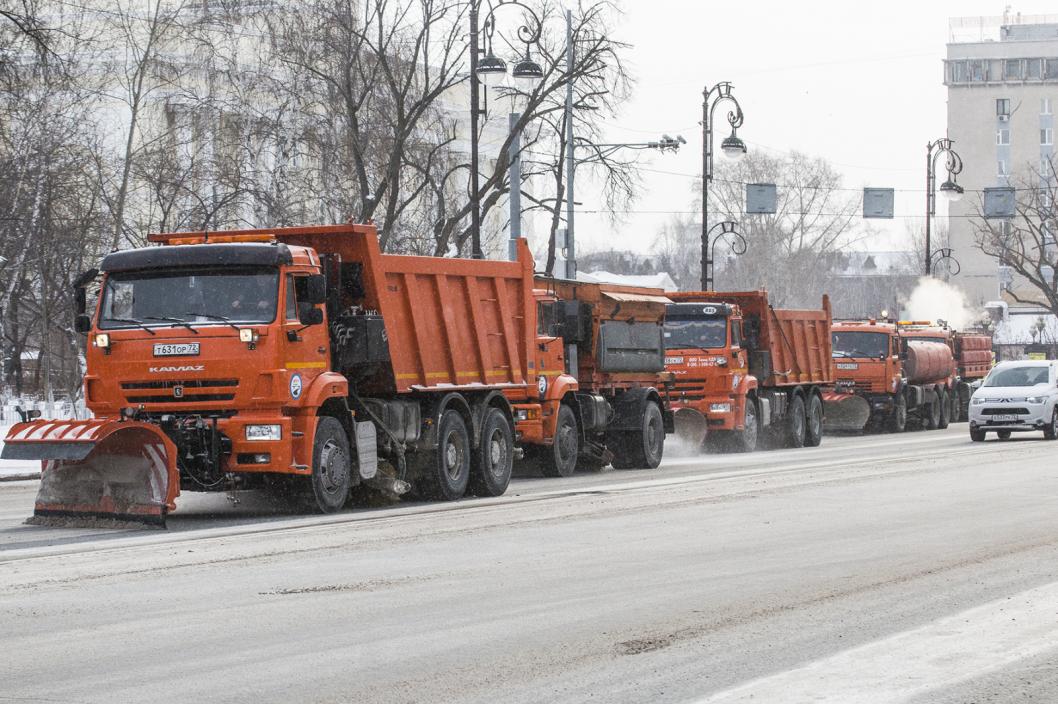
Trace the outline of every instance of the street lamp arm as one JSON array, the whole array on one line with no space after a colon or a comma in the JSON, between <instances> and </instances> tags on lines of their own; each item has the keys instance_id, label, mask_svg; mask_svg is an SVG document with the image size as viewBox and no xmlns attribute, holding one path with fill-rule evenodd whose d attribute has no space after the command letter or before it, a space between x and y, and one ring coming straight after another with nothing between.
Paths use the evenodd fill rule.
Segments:
<instances>
[{"instance_id":1,"label":"street lamp arm","mask_svg":"<svg viewBox=\"0 0 1058 704\"><path fill-rule=\"evenodd\" d=\"M939 248L931 253L930 258L931 265L934 269L942 261L948 261L948 270L951 275L958 275L961 270L961 263L953 256L951 248Z\"/></svg>"},{"instance_id":2,"label":"street lamp arm","mask_svg":"<svg viewBox=\"0 0 1058 704\"><path fill-rule=\"evenodd\" d=\"M524 24L518 27L516 31L519 40L526 45L526 56L529 57L529 46L539 42L542 35L542 23L538 15L532 8L518 0L500 0L494 5L488 1L489 9L481 25L487 41L486 52L493 53L493 38L496 23L495 14L500 8L511 6L519 7L532 18L532 26Z\"/></svg>"},{"instance_id":3,"label":"street lamp arm","mask_svg":"<svg viewBox=\"0 0 1058 704\"><path fill-rule=\"evenodd\" d=\"M728 239L731 245L733 253L738 256L745 254L748 246L745 238L738 229L738 224L734 221L723 221L712 226L709 231L711 241L712 257L715 261L715 248L717 243L722 240ZM719 229L719 233L713 234Z\"/></svg>"}]
</instances>

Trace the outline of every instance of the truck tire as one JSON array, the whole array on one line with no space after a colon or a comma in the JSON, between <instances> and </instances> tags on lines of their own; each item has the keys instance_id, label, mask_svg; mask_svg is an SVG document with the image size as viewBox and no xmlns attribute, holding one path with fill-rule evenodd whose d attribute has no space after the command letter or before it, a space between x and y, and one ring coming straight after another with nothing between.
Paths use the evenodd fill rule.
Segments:
<instances>
[{"instance_id":1,"label":"truck tire","mask_svg":"<svg viewBox=\"0 0 1058 704\"><path fill-rule=\"evenodd\" d=\"M471 445L466 425L461 415L456 410L450 409L443 412L437 430L438 447L433 451L426 454L418 468L416 493L424 498L452 501L461 498L466 492L469 480L471 459Z\"/></svg>"},{"instance_id":2,"label":"truck tire","mask_svg":"<svg viewBox=\"0 0 1058 704\"><path fill-rule=\"evenodd\" d=\"M612 450L614 455L612 464L615 469L653 469L659 467L663 454L665 433L662 412L656 402L646 401L641 419L641 427L639 431L632 431L622 436L615 437Z\"/></svg>"},{"instance_id":3,"label":"truck tire","mask_svg":"<svg viewBox=\"0 0 1058 704\"><path fill-rule=\"evenodd\" d=\"M476 496L493 497L502 495L508 487L511 477L513 465L513 431L506 415L498 408L490 408L485 414L483 421L479 447L475 454L469 482L469 492Z\"/></svg>"},{"instance_id":4,"label":"truck tire","mask_svg":"<svg viewBox=\"0 0 1058 704\"><path fill-rule=\"evenodd\" d=\"M920 411L923 427L928 430L933 430L939 428L940 416L940 408L939 395L935 392L934 396L928 403L924 403Z\"/></svg>"},{"instance_id":5,"label":"truck tire","mask_svg":"<svg viewBox=\"0 0 1058 704\"><path fill-rule=\"evenodd\" d=\"M814 393L810 395L807 407L805 437L804 445L808 447L818 447L821 443L823 431L823 406L819 396Z\"/></svg>"},{"instance_id":6,"label":"truck tire","mask_svg":"<svg viewBox=\"0 0 1058 704\"><path fill-rule=\"evenodd\" d=\"M947 389L943 388L939 391L939 418L937 426L938 429L946 429L950 422L951 404Z\"/></svg>"},{"instance_id":7,"label":"truck tire","mask_svg":"<svg viewBox=\"0 0 1058 704\"><path fill-rule=\"evenodd\" d=\"M341 509L348 501L352 484L352 471L351 454L347 436L340 422L335 418L328 416L321 416L318 421L313 443L312 472L304 497L304 503L308 509L321 513L332 513Z\"/></svg>"},{"instance_id":8,"label":"truck tire","mask_svg":"<svg viewBox=\"0 0 1058 704\"><path fill-rule=\"evenodd\" d=\"M901 391L896 396L893 409L886 421L886 426L888 431L894 433L904 432L906 428L907 418L907 402L905 394Z\"/></svg>"},{"instance_id":9,"label":"truck tire","mask_svg":"<svg viewBox=\"0 0 1058 704\"><path fill-rule=\"evenodd\" d=\"M1054 440L1058 439L1058 406L1052 412L1052 417L1049 425L1045 427L1043 432L1045 440Z\"/></svg>"},{"instance_id":10,"label":"truck tire","mask_svg":"<svg viewBox=\"0 0 1058 704\"><path fill-rule=\"evenodd\" d=\"M794 395L788 408L784 432L785 446L791 448L800 448L804 446L806 433L806 411L803 397L799 395Z\"/></svg>"},{"instance_id":11,"label":"truck tire","mask_svg":"<svg viewBox=\"0 0 1058 704\"><path fill-rule=\"evenodd\" d=\"M953 386L949 393L949 405L950 403L949 420L950 423L956 423L961 421L960 412L961 407L959 391L957 386Z\"/></svg>"},{"instance_id":12,"label":"truck tire","mask_svg":"<svg viewBox=\"0 0 1058 704\"><path fill-rule=\"evenodd\" d=\"M722 446L733 452L744 453L754 452L757 448L760 424L755 398L747 398L745 403L744 430L725 433L727 437L723 438Z\"/></svg>"},{"instance_id":13,"label":"truck tire","mask_svg":"<svg viewBox=\"0 0 1058 704\"><path fill-rule=\"evenodd\" d=\"M575 414L569 405L562 403L559 409L554 441L551 447L542 448L538 461L538 465L541 472L545 477L567 477L572 475L576 469L579 451L579 433Z\"/></svg>"}]
</instances>

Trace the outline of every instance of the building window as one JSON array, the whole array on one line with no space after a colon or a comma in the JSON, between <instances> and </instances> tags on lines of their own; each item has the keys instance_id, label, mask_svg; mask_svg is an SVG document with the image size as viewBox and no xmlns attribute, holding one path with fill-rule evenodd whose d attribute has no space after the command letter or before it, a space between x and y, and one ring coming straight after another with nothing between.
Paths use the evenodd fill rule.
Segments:
<instances>
[{"instance_id":1,"label":"building window","mask_svg":"<svg viewBox=\"0 0 1058 704\"><path fill-rule=\"evenodd\" d=\"M1004 79L1009 80L1018 80L1022 79L1021 61L1017 59L1009 60L1004 61L1003 74Z\"/></svg>"},{"instance_id":2,"label":"building window","mask_svg":"<svg viewBox=\"0 0 1058 704\"><path fill-rule=\"evenodd\" d=\"M981 82L985 81L985 62L980 60L970 61L970 80L976 82Z\"/></svg>"},{"instance_id":3,"label":"building window","mask_svg":"<svg viewBox=\"0 0 1058 704\"><path fill-rule=\"evenodd\" d=\"M1004 160L997 160L997 175L1002 177L1007 175L1006 164Z\"/></svg>"},{"instance_id":4,"label":"building window","mask_svg":"<svg viewBox=\"0 0 1058 704\"><path fill-rule=\"evenodd\" d=\"M1044 178L1048 178L1051 174L1051 168L1050 161L1049 157L1041 157L1040 164L1040 173Z\"/></svg>"},{"instance_id":5,"label":"building window","mask_svg":"<svg viewBox=\"0 0 1058 704\"><path fill-rule=\"evenodd\" d=\"M1045 67L1045 79L1058 79L1058 59L1051 58L1049 59L1044 59Z\"/></svg>"},{"instance_id":6,"label":"building window","mask_svg":"<svg viewBox=\"0 0 1058 704\"><path fill-rule=\"evenodd\" d=\"M1010 129L998 129L996 136L996 141L997 145L1010 145Z\"/></svg>"},{"instance_id":7,"label":"building window","mask_svg":"<svg viewBox=\"0 0 1058 704\"><path fill-rule=\"evenodd\" d=\"M1043 59L1034 58L1027 60L1027 66L1026 77L1031 80L1038 80L1042 78L1042 69Z\"/></svg>"},{"instance_id":8,"label":"building window","mask_svg":"<svg viewBox=\"0 0 1058 704\"><path fill-rule=\"evenodd\" d=\"M952 83L962 83L967 82L967 76L966 63L963 61L955 61L953 62L949 62L950 78Z\"/></svg>"},{"instance_id":9,"label":"building window","mask_svg":"<svg viewBox=\"0 0 1058 704\"><path fill-rule=\"evenodd\" d=\"M1010 99L1004 98L1002 99L996 99L996 114L1000 117L1009 117L1010 113Z\"/></svg>"},{"instance_id":10,"label":"building window","mask_svg":"<svg viewBox=\"0 0 1058 704\"><path fill-rule=\"evenodd\" d=\"M1052 102L1051 98L1041 98L1040 103L1040 113L1043 115L1052 115Z\"/></svg>"},{"instance_id":11,"label":"building window","mask_svg":"<svg viewBox=\"0 0 1058 704\"><path fill-rule=\"evenodd\" d=\"M1040 145L1053 145L1053 128L1044 128L1040 130Z\"/></svg>"}]
</instances>

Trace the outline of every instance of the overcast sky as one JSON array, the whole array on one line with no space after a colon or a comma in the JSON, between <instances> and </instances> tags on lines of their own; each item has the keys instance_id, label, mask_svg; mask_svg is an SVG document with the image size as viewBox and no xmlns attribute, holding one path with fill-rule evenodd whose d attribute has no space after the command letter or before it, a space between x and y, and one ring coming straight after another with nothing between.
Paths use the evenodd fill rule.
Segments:
<instances>
[{"instance_id":1,"label":"overcast sky","mask_svg":"<svg viewBox=\"0 0 1058 704\"><path fill-rule=\"evenodd\" d=\"M751 149L778 152L795 150L826 158L843 173L846 186L859 188L865 185L897 188L896 220L888 224L888 232L862 246L880 250L900 243L906 226L900 215L921 217L924 207L924 146L946 132L946 93L941 73L950 16L1002 15L1005 4L978 0L904 0L870 3L847 0L736 0L729 2L678 0L624 0L625 15L617 37L634 45L630 55L638 83L635 95L621 115L608 123L608 142L646 141L663 133L682 134L688 141L679 154L651 155L642 161L648 169L675 172L678 176L646 171L644 192L625 222L614 231L602 217L584 212L576 219L579 252L614 246L647 252L653 235L672 211L696 210L691 186L701 167L700 95L704 85L724 80L732 81L746 120L739 133ZM1032 1L1013 4L1013 10L1025 14L1058 13L1055 2ZM589 188L578 188L577 197L586 212L601 205ZM720 129L715 144L727 134Z\"/></svg>"}]
</instances>

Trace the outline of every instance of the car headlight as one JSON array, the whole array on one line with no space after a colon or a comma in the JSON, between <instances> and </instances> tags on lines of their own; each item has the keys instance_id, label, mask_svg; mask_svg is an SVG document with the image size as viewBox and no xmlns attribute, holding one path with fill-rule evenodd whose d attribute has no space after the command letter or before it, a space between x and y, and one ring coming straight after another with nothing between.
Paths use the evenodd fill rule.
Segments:
<instances>
[{"instance_id":1,"label":"car headlight","mask_svg":"<svg viewBox=\"0 0 1058 704\"><path fill-rule=\"evenodd\" d=\"M1037 396L1033 397L1028 397L1024 400L1030 404L1041 404L1046 402L1047 398L1042 396Z\"/></svg>"},{"instance_id":2,"label":"car headlight","mask_svg":"<svg viewBox=\"0 0 1058 704\"><path fill-rule=\"evenodd\" d=\"M731 403L711 403L709 409L711 412L722 413L727 413L731 411Z\"/></svg>"},{"instance_id":3,"label":"car headlight","mask_svg":"<svg viewBox=\"0 0 1058 704\"><path fill-rule=\"evenodd\" d=\"M988 400L982 397L978 397L974 396L971 400L972 405L983 405Z\"/></svg>"},{"instance_id":4,"label":"car headlight","mask_svg":"<svg viewBox=\"0 0 1058 704\"><path fill-rule=\"evenodd\" d=\"M268 424L266 425L249 425L245 426L245 439L248 441L273 441L281 439L281 426L278 424Z\"/></svg>"}]
</instances>

